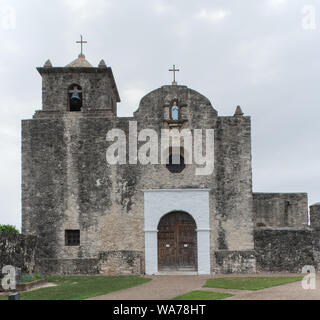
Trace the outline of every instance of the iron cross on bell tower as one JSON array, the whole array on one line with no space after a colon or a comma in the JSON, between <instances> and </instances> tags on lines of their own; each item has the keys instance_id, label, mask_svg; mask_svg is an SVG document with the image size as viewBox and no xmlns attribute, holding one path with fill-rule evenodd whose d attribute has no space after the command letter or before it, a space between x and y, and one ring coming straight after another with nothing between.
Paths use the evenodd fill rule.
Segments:
<instances>
[{"instance_id":1,"label":"iron cross on bell tower","mask_svg":"<svg viewBox=\"0 0 320 320\"><path fill-rule=\"evenodd\" d=\"M176 78L176 72L180 72L180 69L176 69L176 67L177 66L173 65L173 69L169 69L169 72L173 72L173 80L172 85L177 85Z\"/></svg>"},{"instance_id":2,"label":"iron cross on bell tower","mask_svg":"<svg viewBox=\"0 0 320 320\"><path fill-rule=\"evenodd\" d=\"M83 36L81 35L80 34L81 40L76 42L77 44L81 44L81 54L79 55L83 56L83 44L87 44L88 42L87 41L83 41Z\"/></svg>"}]
</instances>

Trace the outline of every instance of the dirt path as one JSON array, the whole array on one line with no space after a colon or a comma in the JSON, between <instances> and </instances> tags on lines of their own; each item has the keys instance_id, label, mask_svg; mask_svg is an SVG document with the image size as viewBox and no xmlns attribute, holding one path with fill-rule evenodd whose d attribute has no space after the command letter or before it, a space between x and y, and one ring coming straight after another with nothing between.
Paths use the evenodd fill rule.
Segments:
<instances>
[{"instance_id":1,"label":"dirt path","mask_svg":"<svg viewBox=\"0 0 320 320\"><path fill-rule=\"evenodd\" d=\"M153 280L143 285L136 287L89 299L90 300L169 300L179 295L195 290L201 290L230 293L235 295L225 300L320 300L320 274L318 274L316 280L317 285L315 290L304 290L302 287L301 281L257 291L249 291L237 290L221 289L201 288L209 277L210 276L151 276ZM274 274L260 274L258 275L251 275L254 276L281 276ZM229 277L225 275L218 276L219 277ZM296 276L296 274L289 274L292 276ZM249 275L239 275L240 277ZM233 277L236 275L230 275Z\"/></svg>"},{"instance_id":2,"label":"dirt path","mask_svg":"<svg viewBox=\"0 0 320 320\"><path fill-rule=\"evenodd\" d=\"M202 287L208 278L208 276L153 276L147 278L152 278L153 280L147 283L140 286L115 292L105 295L89 299L90 300L169 300L175 297L180 295Z\"/></svg>"}]
</instances>

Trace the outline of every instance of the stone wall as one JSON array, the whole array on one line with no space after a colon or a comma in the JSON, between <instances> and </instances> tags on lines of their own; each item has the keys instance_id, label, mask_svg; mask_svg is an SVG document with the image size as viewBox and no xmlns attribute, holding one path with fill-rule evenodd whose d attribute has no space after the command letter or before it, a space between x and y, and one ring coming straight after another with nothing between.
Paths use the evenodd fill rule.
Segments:
<instances>
[{"instance_id":1,"label":"stone wall","mask_svg":"<svg viewBox=\"0 0 320 320\"><path fill-rule=\"evenodd\" d=\"M256 255L253 250L249 251L234 251L223 250L215 252L215 265L214 272L218 274L230 274L232 273L245 274L256 273Z\"/></svg>"},{"instance_id":2,"label":"stone wall","mask_svg":"<svg viewBox=\"0 0 320 320\"><path fill-rule=\"evenodd\" d=\"M294 228L256 228L254 232L255 251L235 251L223 250L214 252L215 266L213 272L218 273L242 273L267 272L281 272L300 273L304 265L311 265L318 269L320 246L320 237L317 231L307 228L302 229ZM144 274L144 253L139 251L109 251L100 253L97 258L85 259L50 259L50 252L45 241L34 236L30 236L0 233L0 269L6 265L11 265L22 269L22 273L31 273L36 270L48 275L69 275L86 274L90 275L101 274L119 275L136 274Z\"/></svg>"},{"instance_id":3,"label":"stone wall","mask_svg":"<svg viewBox=\"0 0 320 320\"><path fill-rule=\"evenodd\" d=\"M214 250L247 251L253 250L253 245L252 188L251 136L251 117L219 117L215 126L215 169L214 184L210 186L214 188L214 199L212 199L212 205L214 209L212 228L212 234L215 239L213 246Z\"/></svg>"},{"instance_id":4,"label":"stone wall","mask_svg":"<svg viewBox=\"0 0 320 320\"><path fill-rule=\"evenodd\" d=\"M49 258L45 259L37 259L37 266L41 273L47 275L95 275L99 274L98 259L93 259L95 258L89 259L54 259Z\"/></svg>"},{"instance_id":5,"label":"stone wall","mask_svg":"<svg viewBox=\"0 0 320 320\"><path fill-rule=\"evenodd\" d=\"M313 204L315 205L310 206L310 223L312 228L316 230L320 231L320 203Z\"/></svg>"},{"instance_id":6,"label":"stone wall","mask_svg":"<svg viewBox=\"0 0 320 320\"><path fill-rule=\"evenodd\" d=\"M302 268L306 265L313 265L317 270L318 266L319 242L317 236L313 230L308 228L301 229L295 228L257 228L254 232L255 247L256 255L256 262L257 272L279 272L302 273Z\"/></svg>"},{"instance_id":7,"label":"stone wall","mask_svg":"<svg viewBox=\"0 0 320 320\"><path fill-rule=\"evenodd\" d=\"M100 253L98 257L89 259L85 258L79 259L37 259L37 265L39 269L43 274L52 275L95 275L99 274L116 275L137 275L144 274L144 256L142 252L134 251L109 251Z\"/></svg>"},{"instance_id":8,"label":"stone wall","mask_svg":"<svg viewBox=\"0 0 320 320\"><path fill-rule=\"evenodd\" d=\"M257 227L306 227L308 224L308 196L304 193L253 193L253 203L254 225Z\"/></svg>"},{"instance_id":9,"label":"stone wall","mask_svg":"<svg viewBox=\"0 0 320 320\"><path fill-rule=\"evenodd\" d=\"M20 268L22 273L32 273L39 271L46 275L91 275L100 274L121 275L136 274L134 275L144 274L144 256L143 252L135 251L109 251L100 253L97 258L67 259L58 259L52 258L52 254L46 240L35 236L4 233L0 233L0 272L4 266L9 265Z\"/></svg>"},{"instance_id":10,"label":"stone wall","mask_svg":"<svg viewBox=\"0 0 320 320\"><path fill-rule=\"evenodd\" d=\"M52 258L52 252L45 239L41 239L36 236L11 234L7 233L0 233L0 271L5 265L10 265L21 269L21 273L32 273L38 271L46 275L81 275L110 274L118 275L123 274L144 274L144 258L143 253L139 252L123 251L104 252L100 254L98 258L68 259L58 259Z\"/></svg>"},{"instance_id":11,"label":"stone wall","mask_svg":"<svg viewBox=\"0 0 320 320\"><path fill-rule=\"evenodd\" d=\"M65 203L64 197L67 191L66 149L66 141L69 137L65 135L63 122L58 120L51 120L38 121L28 120L22 122L22 234L33 235L47 239L53 248L51 258L55 258L56 254L55 249L59 240L57 235L61 227L61 222L63 218Z\"/></svg>"},{"instance_id":12,"label":"stone wall","mask_svg":"<svg viewBox=\"0 0 320 320\"><path fill-rule=\"evenodd\" d=\"M16 267L21 269L22 273L31 273L35 271L36 267L36 257L39 253L40 242L37 237L33 236L18 235L14 234L4 233L0 233L0 272L4 266L9 265Z\"/></svg>"},{"instance_id":13,"label":"stone wall","mask_svg":"<svg viewBox=\"0 0 320 320\"><path fill-rule=\"evenodd\" d=\"M143 252L135 251L109 251L107 252L100 253L99 258L99 263L100 273L102 274L117 275L144 274L144 256Z\"/></svg>"}]
</instances>

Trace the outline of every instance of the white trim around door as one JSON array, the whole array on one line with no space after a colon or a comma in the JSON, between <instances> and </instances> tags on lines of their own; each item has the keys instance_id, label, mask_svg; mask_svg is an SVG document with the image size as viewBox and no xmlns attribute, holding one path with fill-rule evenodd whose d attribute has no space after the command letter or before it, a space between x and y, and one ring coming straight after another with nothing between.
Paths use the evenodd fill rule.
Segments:
<instances>
[{"instance_id":1,"label":"white trim around door","mask_svg":"<svg viewBox=\"0 0 320 320\"><path fill-rule=\"evenodd\" d=\"M191 215L194 219L197 225L198 254L198 274L202 274L206 275L211 273L210 244L210 231L209 196L210 190L206 189L165 189L153 190L143 190L144 194L145 247L145 257L146 275L158 274L158 226L162 217L170 212L183 211Z\"/></svg>"}]
</instances>

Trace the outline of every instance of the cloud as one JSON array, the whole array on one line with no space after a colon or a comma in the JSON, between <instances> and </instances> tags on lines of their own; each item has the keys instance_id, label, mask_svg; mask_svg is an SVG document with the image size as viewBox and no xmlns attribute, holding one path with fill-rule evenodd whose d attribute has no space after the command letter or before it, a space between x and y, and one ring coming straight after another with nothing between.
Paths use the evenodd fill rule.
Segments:
<instances>
[{"instance_id":1,"label":"cloud","mask_svg":"<svg viewBox=\"0 0 320 320\"><path fill-rule=\"evenodd\" d=\"M11 55L22 56L23 54L22 49L21 51L21 46L13 40L9 41L6 41L1 44L1 55L6 54Z\"/></svg>"},{"instance_id":2,"label":"cloud","mask_svg":"<svg viewBox=\"0 0 320 320\"><path fill-rule=\"evenodd\" d=\"M129 114L133 114L138 108L140 101L144 95L145 95L151 90L148 90L144 84L139 84L135 86L137 87L131 86L127 86L127 88L123 90L122 95L122 103L118 106L119 116L126 116Z\"/></svg>"},{"instance_id":3,"label":"cloud","mask_svg":"<svg viewBox=\"0 0 320 320\"><path fill-rule=\"evenodd\" d=\"M211 10L203 9L194 16L197 18L205 21L214 22L218 22L223 20L232 13L228 12L230 11L220 10Z\"/></svg>"},{"instance_id":4,"label":"cloud","mask_svg":"<svg viewBox=\"0 0 320 320\"><path fill-rule=\"evenodd\" d=\"M264 38L262 39L257 39L250 41L244 41L238 44L235 48L233 52L234 61L231 61L237 66L242 66L242 68L246 70L247 74L246 79L251 81L251 83L257 84L257 82L266 83L268 80L273 82L273 78L276 74L277 70L274 64L278 52L277 48L278 49L282 46L276 38L272 38L268 39Z\"/></svg>"},{"instance_id":5,"label":"cloud","mask_svg":"<svg viewBox=\"0 0 320 320\"><path fill-rule=\"evenodd\" d=\"M188 23L183 21L179 21L181 22L176 23L173 29L175 31L175 35L179 37L180 38L184 38L189 36L190 34L190 27Z\"/></svg>"},{"instance_id":6,"label":"cloud","mask_svg":"<svg viewBox=\"0 0 320 320\"><path fill-rule=\"evenodd\" d=\"M270 6L275 8L279 8L288 2L286 1L288 0L269 0L269 4Z\"/></svg>"},{"instance_id":7,"label":"cloud","mask_svg":"<svg viewBox=\"0 0 320 320\"><path fill-rule=\"evenodd\" d=\"M77 12L79 16L81 19L85 19L94 17L105 14L105 11L109 8L111 4L110 0L64 0L64 2L67 7L73 11Z\"/></svg>"},{"instance_id":8,"label":"cloud","mask_svg":"<svg viewBox=\"0 0 320 320\"><path fill-rule=\"evenodd\" d=\"M166 14L175 12L175 7L172 5L166 4L162 2L157 1L154 5L154 9L156 13L161 14Z\"/></svg>"}]
</instances>

